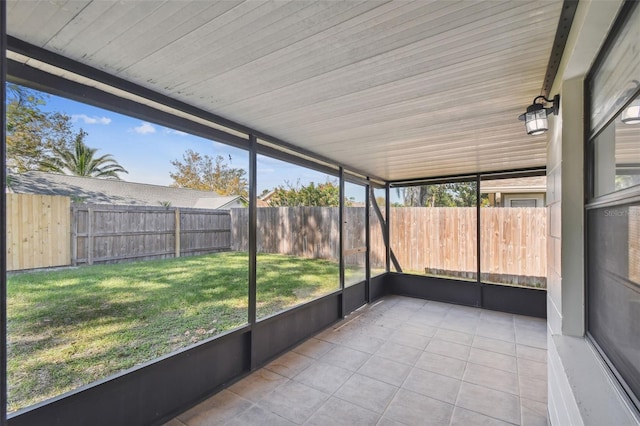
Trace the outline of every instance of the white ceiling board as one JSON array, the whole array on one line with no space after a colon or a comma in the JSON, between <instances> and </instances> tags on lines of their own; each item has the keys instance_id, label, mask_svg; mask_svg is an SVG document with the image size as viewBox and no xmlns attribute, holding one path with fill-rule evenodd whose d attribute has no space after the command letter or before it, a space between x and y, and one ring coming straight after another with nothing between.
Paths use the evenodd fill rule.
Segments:
<instances>
[{"instance_id":1,"label":"white ceiling board","mask_svg":"<svg viewBox=\"0 0 640 426\"><path fill-rule=\"evenodd\" d=\"M541 90L563 0L409 1L252 0L246 1L97 1L8 1L8 34L189 104L247 126L350 167L392 180L543 166L546 160L546 139L528 137L517 117Z\"/></svg>"}]
</instances>

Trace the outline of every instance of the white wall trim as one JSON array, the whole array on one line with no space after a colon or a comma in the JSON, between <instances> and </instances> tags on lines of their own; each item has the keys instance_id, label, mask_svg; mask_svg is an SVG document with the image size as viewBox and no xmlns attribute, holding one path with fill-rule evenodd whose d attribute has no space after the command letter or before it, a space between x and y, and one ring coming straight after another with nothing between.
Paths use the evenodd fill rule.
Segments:
<instances>
[{"instance_id":1,"label":"white wall trim","mask_svg":"<svg viewBox=\"0 0 640 426\"><path fill-rule=\"evenodd\" d=\"M629 425L640 425L640 421L635 410L617 382L610 372L597 352L586 338L556 335L548 333L549 417L551 425L580 425L591 426L614 425L620 426Z\"/></svg>"}]
</instances>

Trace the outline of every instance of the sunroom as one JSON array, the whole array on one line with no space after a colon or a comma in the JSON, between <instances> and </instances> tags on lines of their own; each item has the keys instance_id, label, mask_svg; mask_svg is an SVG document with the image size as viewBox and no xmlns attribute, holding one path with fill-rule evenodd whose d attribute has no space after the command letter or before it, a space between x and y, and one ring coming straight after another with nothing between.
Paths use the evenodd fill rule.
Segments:
<instances>
[{"instance_id":1,"label":"sunroom","mask_svg":"<svg viewBox=\"0 0 640 426\"><path fill-rule=\"evenodd\" d=\"M3 178L2 369L2 425L391 424L640 424L640 309L640 9L635 1L219 1L9 1L2 3ZM179 184L153 189L152 206L117 204L126 184L60 180L39 169L16 169L10 152L12 91L47 95L140 122L135 142L112 140L143 166L161 151L198 155L224 171L226 161L245 184L244 204L225 209L205 207L215 195L188 193L198 201L187 205ZM55 264L36 238L53 242L66 259ZM178 138L196 138L206 149L198 154ZM50 192L54 185L84 191L81 196ZM110 201L108 205L93 202L88 184ZM31 234L22 231L45 217L50 221ZM60 200L63 220L52 219L51 208ZM24 201L36 185L41 202ZM135 176L150 176L153 167L140 167ZM50 385L59 372L66 382L57 387ZM156 132L154 142L142 142L142 135ZM59 235L53 223L69 223ZM87 124L101 119L77 114ZM166 146L159 136L175 136ZM31 263L46 256L50 264ZM117 289L120 300L107 299Z\"/></svg>"}]
</instances>

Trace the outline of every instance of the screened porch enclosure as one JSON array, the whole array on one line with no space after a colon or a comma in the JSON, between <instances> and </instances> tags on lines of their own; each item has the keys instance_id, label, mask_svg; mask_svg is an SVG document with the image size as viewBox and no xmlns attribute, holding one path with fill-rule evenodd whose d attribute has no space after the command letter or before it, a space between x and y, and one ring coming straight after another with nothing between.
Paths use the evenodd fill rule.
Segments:
<instances>
[{"instance_id":1,"label":"screened porch enclosure","mask_svg":"<svg viewBox=\"0 0 640 426\"><path fill-rule=\"evenodd\" d=\"M330 2L111 2L83 0L58 3L12 1L2 3L2 88L9 82L94 106L233 148L247 174L247 205L225 214L225 267L240 266L220 280L234 285L232 323L184 343L118 371L7 413L4 400L1 425L135 425L250 424L268 420L280 424L323 423L348 419L365 424L393 421L413 424L429 413L437 425L486 420L525 424L546 421L547 210L541 194L530 188L509 192L507 182L546 176L547 138L529 138L517 117L536 94L550 92L577 4L573 1L517 2ZM336 200L322 205L295 200L286 205L260 205L260 193L273 170L283 170L290 181L309 175L314 183L333 183ZM12 341L6 330L10 317L3 321L3 364L11 362ZM319 285L314 274L295 266L316 261L326 279ZM285 298L275 293L278 283L311 282L312 286L293 285ZM3 315L8 309L6 265L3 269ZM13 392L3 369L3 395ZM424 405L434 408L432 413L419 412ZM190 272L204 272L202 263Z\"/></svg>"}]
</instances>

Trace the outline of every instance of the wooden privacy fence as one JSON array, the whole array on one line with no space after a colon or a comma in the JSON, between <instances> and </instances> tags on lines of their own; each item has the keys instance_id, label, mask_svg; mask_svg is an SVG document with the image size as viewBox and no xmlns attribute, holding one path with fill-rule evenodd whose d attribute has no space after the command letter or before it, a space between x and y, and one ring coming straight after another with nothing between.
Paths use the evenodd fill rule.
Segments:
<instances>
[{"instance_id":1,"label":"wooden privacy fence","mask_svg":"<svg viewBox=\"0 0 640 426\"><path fill-rule=\"evenodd\" d=\"M7 253L6 265L8 271L66 265L70 264L70 253L69 238L71 226L70 219L70 201L69 197L41 195L6 194L6 235Z\"/></svg>"},{"instance_id":2,"label":"wooden privacy fence","mask_svg":"<svg viewBox=\"0 0 640 426\"><path fill-rule=\"evenodd\" d=\"M476 208L438 208L398 207L391 209L390 239L393 251L404 271L463 277L475 278L477 262ZM528 285L546 281L546 208L481 208L481 268L483 280ZM338 260L339 217L337 208L315 207L257 208L257 249L259 253L278 253L305 257ZM345 211L345 248L347 253L364 245L364 208L351 207ZM231 209L232 250L248 250L248 209ZM372 268L384 268L385 250L380 223L372 210L370 217L370 260ZM362 264L364 256L353 254L345 258L346 264Z\"/></svg>"},{"instance_id":3,"label":"wooden privacy fence","mask_svg":"<svg viewBox=\"0 0 640 426\"><path fill-rule=\"evenodd\" d=\"M391 208L391 246L403 270L425 272L431 274L475 278L477 267L477 259L476 208L411 208ZM480 240L482 281L505 282L528 285L546 281L546 231L547 216L545 208L481 208Z\"/></svg>"},{"instance_id":4,"label":"wooden privacy fence","mask_svg":"<svg viewBox=\"0 0 640 426\"><path fill-rule=\"evenodd\" d=\"M266 207L257 209L257 253L276 253L311 258L332 259L337 260L339 252L339 209L335 207ZM248 251L249 233L249 225L248 209L236 208L231 209L232 251Z\"/></svg>"},{"instance_id":5,"label":"wooden privacy fence","mask_svg":"<svg viewBox=\"0 0 640 426\"><path fill-rule=\"evenodd\" d=\"M72 225L71 244L72 264L114 263L123 261L157 259L209 253L231 250L230 211L220 210L191 209L144 206L125 206L73 204L71 208Z\"/></svg>"},{"instance_id":6,"label":"wooden privacy fence","mask_svg":"<svg viewBox=\"0 0 640 426\"><path fill-rule=\"evenodd\" d=\"M248 251L248 209L216 210L155 207L71 204L68 197L7 194L7 270L16 270L68 265L106 263L175 257L231 250ZM477 267L476 208L391 208L390 242L394 253L404 271L473 278ZM533 284L546 278L546 208L481 208L481 268L483 280L521 284ZM259 253L277 253L312 258L339 260L339 208L317 207L257 208L257 249ZM347 207L345 211L345 261L347 265L365 265L365 207ZM385 248L377 215L370 213L370 262L372 268L384 268Z\"/></svg>"}]
</instances>

